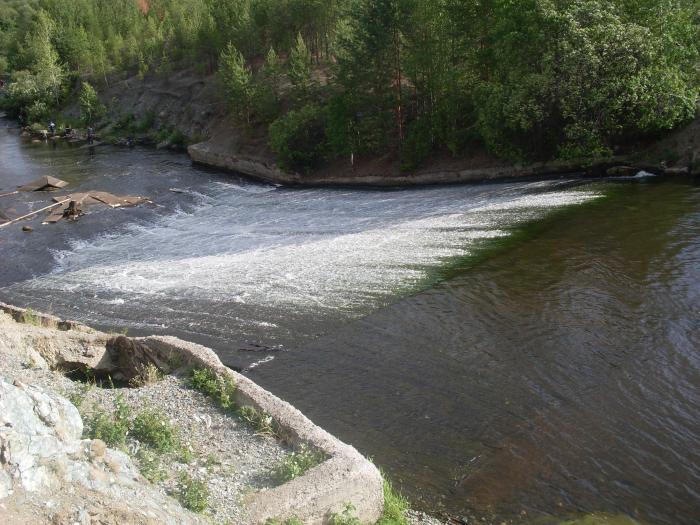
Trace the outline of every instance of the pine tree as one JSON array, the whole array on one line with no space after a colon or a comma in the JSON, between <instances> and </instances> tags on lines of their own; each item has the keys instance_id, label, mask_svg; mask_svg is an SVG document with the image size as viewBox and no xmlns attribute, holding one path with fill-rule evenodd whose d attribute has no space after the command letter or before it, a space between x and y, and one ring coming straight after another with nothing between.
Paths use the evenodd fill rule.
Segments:
<instances>
[{"instance_id":1,"label":"pine tree","mask_svg":"<svg viewBox=\"0 0 700 525\"><path fill-rule=\"evenodd\" d=\"M219 64L219 75L222 81L230 104L238 116L249 124L251 120L251 109L253 93L252 73L240 51L230 42L225 50L221 53Z\"/></svg>"},{"instance_id":2,"label":"pine tree","mask_svg":"<svg viewBox=\"0 0 700 525\"><path fill-rule=\"evenodd\" d=\"M312 83L311 72L311 55L300 32L297 36L295 45L291 52L289 62L289 77L302 99L306 98L309 94Z\"/></svg>"}]
</instances>

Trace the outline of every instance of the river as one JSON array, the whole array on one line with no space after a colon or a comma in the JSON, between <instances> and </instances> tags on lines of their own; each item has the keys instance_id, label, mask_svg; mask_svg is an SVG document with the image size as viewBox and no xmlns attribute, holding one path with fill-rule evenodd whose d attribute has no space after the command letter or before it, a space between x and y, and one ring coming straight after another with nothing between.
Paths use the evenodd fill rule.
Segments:
<instances>
[{"instance_id":1,"label":"river","mask_svg":"<svg viewBox=\"0 0 700 525\"><path fill-rule=\"evenodd\" d=\"M0 193L45 174L68 180L71 189L96 189L151 197L155 205L92 212L75 223L39 224L28 235L15 226L1 230L0 300L132 334L168 333L209 345L229 364L298 407L317 423L372 457L417 505L428 510L518 523L598 512L627 515L647 524L697 524L700 518L700 187L695 181L654 178L512 182L402 190L285 189L193 167L186 156L146 149L79 148L27 142L4 122L0 132ZM0 210L14 216L47 204L50 196L41 192L0 198Z\"/></svg>"}]
</instances>

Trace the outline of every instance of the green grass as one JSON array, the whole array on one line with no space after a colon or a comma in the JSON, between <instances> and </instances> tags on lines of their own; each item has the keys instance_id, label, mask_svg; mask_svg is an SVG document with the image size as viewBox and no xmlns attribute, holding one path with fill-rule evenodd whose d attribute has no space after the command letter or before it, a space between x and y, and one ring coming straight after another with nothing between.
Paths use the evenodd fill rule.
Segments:
<instances>
[{"instance_id":1,"label":"green grass","mask_svg":"<svg viewBox=\"0 0 700 525\"><path fill-rule=\"evenodd\" d=\"M22 321L23 323L35 326L42 326L42 320L40 315L31 308L27 308L22 314Z\"/></svg>"},{"instance_id":2,"label":"green grass","mask_svg":"<svg viewBox=\"0 0 700 525\"><path fill-rule=\"evenodd\" d=\"M162 467L161 457L156 453L147 447L143 447L138 451L136 456L139 463L139 469L141 473L146 479L152 483L157 483L166 479L167 475L165 471Z\"/></svg>"},{"instance_id":3,"label":"green grass","mask_svg":"<svg viewBox=\"0 0 700 525\"><path fill-rule=\"evenodd\" d=\"M131 410L125 402L122 395L120 394L116 397L114 413L108 414L104 409L97 410L87 422L86 429L87 436L92 439L100 439L105 442L108 446L115 447L123 446L126 442L126 438L131 428Z\"/></svg>"},{"instance_id":4,"label":"green grass","mask_svg":"<svg viewBox=\"0 0 700 525\"><path fill-rule=\"evenodd\" d=\"M278 466L275 471L275 477L279 483L284 483L303 475L309 470L323 462L326 458L320 451L310 449L303 444L298 450L287 455Z\"/></svg>"},{"instance_id":5,"label":"green grass","mask_svg":"<svg viewBox=\"0 0 700 525\"><path fill-rule=\"evenodd\" d=\"M87 395L95 386L94 384L88 382L78 386L77 389L70 393L65 396L76 408L80 409Z\"/></svg>"},{"instance_id":6,"label":"green grass","mask_svg":"<svg viewBox=\"0 0 700 525\"><path fill-rule=\"evenodd\" d=\"M166 453L175 452L179 446L179 440L176 431L162 412L156 410L146 409L138 414L135 418L133 422L132 434L134 438L149 446L159 453Z\"/></svg>"},{"instance_id":7,"label":"green grass","mask_svg":"<svg viewBox=\"0 0 700 525\"><path fill-rule=\"evenodd\" d=\"M406 512L409 508L409 501L394 489L390 481L384 478L383 488L384 496L384 508L383 513L376 525L409 525L406 516Z\"/></svg>"},{"instance_id":8,"label":"green grass","mask_svg":"<svg viewBox=\"0 0 700 525\"><path fill-rule=\"evenodd\" d=\"M342 513L333 513L329 520L329 525L362 525L362 523L357 517L355 513L356 509L351 503L347 503Z\"/></svg>"},{"instance_id":9,"label":"green grass","mask_svg":"<svg viewBox=\"0 0 700 525\"><path fill-rule=\"evenodd\" d=\"M228 412L236 414L259 434L274 436L278 435L276 422L269 414L251 407L238 407L235 402L236 385L233 379L226 375L221 375L208 368L192 369L190 381L191 387L207 395L221 408Z\"/></svg>"},{"instance_id":10,"label":"green grass","mask_svg":"<svg viewBox=\"0 0 700 525\"><path fill-rule=\"evenodd\" d=\"M251 407L242 407L238 410L238 414L244 422L245 422L254 429L257 433L265 435L274 436L278 434L275 420L266 412L257 410Z\"/></svg>"},{"instance_id":11,"label":"green grass","mask_svg":"<svg viewBox=\"0 0 700 525\"><path fill-rule=\"evenodd\" d=\"M202 513L208 506L209 491L206 483L192 478L189 474L182 472L178 478L178 490L177 495L180 502L184 507L194 512Z\"/></svg>"},{"instance_id":12,"label":"green grass","mask_svg":"<svg viewBox=\"0 0 700 525\"><path fill-rule=\"evenodd\" d=\"M208 369L193 369L190 381L190 386L195 389L211 397L217 404L221 408L228 410L234 407L234 396L236 389L235 382L229 377L223 377Z\"/></svg>"}]
</instances>

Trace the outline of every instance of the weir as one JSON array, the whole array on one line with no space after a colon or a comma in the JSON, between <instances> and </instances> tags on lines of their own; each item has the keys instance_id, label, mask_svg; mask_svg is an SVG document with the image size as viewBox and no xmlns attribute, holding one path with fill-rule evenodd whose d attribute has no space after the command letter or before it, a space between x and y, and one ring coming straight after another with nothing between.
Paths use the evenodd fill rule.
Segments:
<instances>
[{"instance_id":1,"label":"weir","mask_svg":"<svg viewBox=\"0 0 700 525\"><path fill-rule=\"evenodd\" d=\"M296 406L316 422L371 457L423 508L491 516L508 519L525 510L563 515L578 509L630 512L637 508L654 523L676 523L666 501L690 517L698 507L681 493L698 474L694 466L671 461L662 445L658 413L674 428L672 450L696 450L688 438L700 430L685 414L698 400L691 387L699 380L692 312L697 312L698 191L691 181L660 182L657 178L527 182L377 191L309 188L295 191L193 167L187 157L150 150L101 148L95 155L66 146L54 150L37 144L23 145L14 133L0 133L0 167L10 188L52 172L71 182L71 192L94 188L96 179L111 193L149 195L158 206L94 212L88 220L37 228L30 237L15 228L4 228L2 241L13 256L0 266L1 299L113 330L129 329L129 335L171 334L214 348L222 361ZM28 193L14 201L18 210L37 206ZM657 360L664 360L668 377L657 374ZM619 449L598 446L613 441Z\"/></svg>"}]
</instances>

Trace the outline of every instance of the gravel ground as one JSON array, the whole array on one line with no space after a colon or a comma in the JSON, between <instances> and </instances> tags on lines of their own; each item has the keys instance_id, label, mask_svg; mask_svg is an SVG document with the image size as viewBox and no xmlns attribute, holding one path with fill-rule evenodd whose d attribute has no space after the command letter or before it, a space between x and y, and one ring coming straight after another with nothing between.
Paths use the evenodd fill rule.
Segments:
<instances>
[{"instance_id":1,"label":"gravel ground","mask_svg":"<svg viewBox=\"0 0 700 525\"><path fill-rule=\"evenodd\" d=\"M14 359L0 359L0 374L30 384L35 384L75 400L82 398L80 409L84 422L99 407L110 412L114 407L117 396L121 394L134 415L144 409L156 409L164 414L178 431L183 446L191 452L192 460L189 464L182 463L179 455L162 455L161 468L165 479L158 482L159 490L175 496L178 489L177 476L186 471L192 478L206 482L209 492L208 508L205 512L214 523L236 523L240 521L241 503L246 494L275 486L274 469L289 451L274 438L257 434L238 418L224 413L212 404L206 396L188 388L184 379L168 376L154 384L138 388L107 388L93 387L87 390L84 384L72 381L60 373L31 367ZM128 438L127 449L138 464L140 443Z\"/></svg>"}]
</instances>

